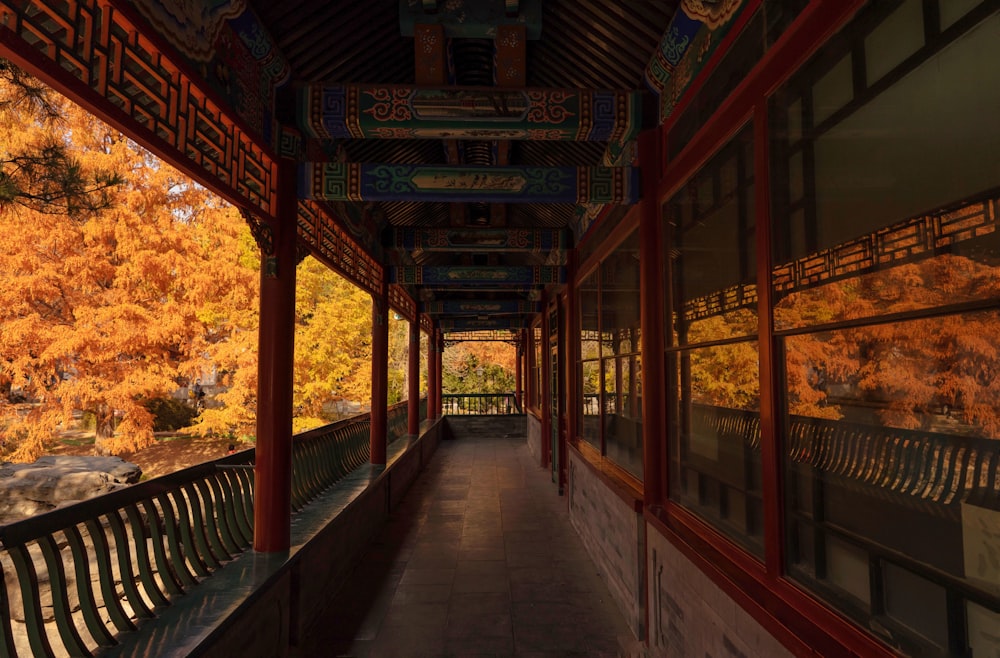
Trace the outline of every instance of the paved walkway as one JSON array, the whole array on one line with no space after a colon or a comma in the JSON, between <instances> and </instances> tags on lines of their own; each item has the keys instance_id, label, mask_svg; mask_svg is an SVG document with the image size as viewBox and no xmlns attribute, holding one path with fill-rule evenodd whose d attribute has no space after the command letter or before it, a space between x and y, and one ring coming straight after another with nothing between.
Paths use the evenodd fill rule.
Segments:
<instances>
[{"instance_id":1,"label":"paved walkway","mask_svg":"<svg viewBox=\"0 0 1000 658\"><path fill-rule=\"evenodd\" d=\"M564 498L558 496L547 472L534 465L523 439L478 438L443 442L426 470L414 484L343 589L331 600L330 624L306 639L303 655L372 657L401 656L516 656L536 658L563 656L626 656L639 652L637 644L568 520Z\"/></svg>"}]
</instances>

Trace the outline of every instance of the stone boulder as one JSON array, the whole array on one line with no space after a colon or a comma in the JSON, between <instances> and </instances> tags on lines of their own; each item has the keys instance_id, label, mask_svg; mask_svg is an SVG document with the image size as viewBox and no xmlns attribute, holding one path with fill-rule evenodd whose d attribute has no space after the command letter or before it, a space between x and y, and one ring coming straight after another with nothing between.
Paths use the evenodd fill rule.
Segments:
<instances>
[{"instance_id":1,"label":"stone boulder","mask_svg":"<svg viewBox=\"0 0 1000 658\"><path fill-rule=\"evenodd\" d=\"M8 523L42 513L67 504L91 498L139 481L142 469L117 457L81 456L45 456L30 464L0 463L0 523Z\"/></svg>"}]
</instances>

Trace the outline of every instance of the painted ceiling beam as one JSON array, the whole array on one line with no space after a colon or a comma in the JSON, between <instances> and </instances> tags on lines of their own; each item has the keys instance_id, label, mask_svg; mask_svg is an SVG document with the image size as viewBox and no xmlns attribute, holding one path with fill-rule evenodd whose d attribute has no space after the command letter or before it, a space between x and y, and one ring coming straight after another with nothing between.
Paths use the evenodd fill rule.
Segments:
<instances>
[{"instance_id":1,"label":"painted ceiling beam","mask_svg":"<svg viewBox=\"0 0 1000 658\"><path fill-rule=\"evenodd\" d=\"M517 252L546 253L556 250L565 251L568 247L568 234L566 230L509 228L505 229L471 228L452 228L444 229L399 227L393 229L391 246L409 251L436 252Z\"/></svg>"},{"instance_id":2,"label":"painted ceiling beam","mask_svg":"<svg viewBox=\"0 0 1000 658\"><path fill-rule=\"evenodd\" d=\"M486 139L627 142L638 136L642 122L641 92L608 90L475 87L427 87L348 84L344 85L309 85L299 90L298 103L299 126L306 135L323 139Z\"/></svg>"},{"instance_id":3,"label":"painted ceiling beam","mask_svg":"<svg viewBox=\"0 0 1000 658\"><path fill-rule=\"evenodd\" d=\"M497 167L479 166L340 163L302 163L300 167L299 198L328 201L412 201L417 202L584 203L633 204L639 199L638 170L630 167L550 167L516 166Z\"/></svg>"},{"instance_id":4,"label":"painted ceiling beam","mask_svg":"<svg viewBox=\"0 0 1000 658\"><path fill-rule=\"evenodd\" d=\"M488 330L505 329L522 329L525 325L525 321L520 318L497 318L477 319L471 318L465 319L461 318L451 319L439 319L439 328L446 332Z\"/></svg>"},{"instance_id":5,"label":"painted ceiling beam","mask_svg":"<svg viewBox=\"0 0 1000 658\"><path fill-rule=\"evenodd\" d=\"M465 0L454 2L423 0L419 3L408 0L399 0L399 15L400 35L408 37L413 35L415 25L428 23L441 24L448 38L492 38L498 25L525 25L529 39L536 40L540 38L542 27L542 0L505 0L501 2L494 0Z\"/></svg>"},{"instance_id":6,"label":"painted ceiling beam","mask_svg":"<svg viewBox=\"0 0 1000 658\"><path fill-rule=\"evenodd\" d=\"M500 287L508 285L538 285L564 283L566 279L565 267L540 266L397 266L390 268L390 283L397 283L405 285L422 285L463 286L486 285Z\"/></svg>"},{"instance_id":7,"label":"painted ceiling beam","mask_svg":"<svg viewBox=\"0 0 1000 658\"><path fill-rule=\"evenodd\" d=\"M519 300L446 300L440 301L423 302L420 304L421 312L433 315L506 315L515 314L520 315L537 313L541 311L541 303Z\"/></svg>"}]
</instances>

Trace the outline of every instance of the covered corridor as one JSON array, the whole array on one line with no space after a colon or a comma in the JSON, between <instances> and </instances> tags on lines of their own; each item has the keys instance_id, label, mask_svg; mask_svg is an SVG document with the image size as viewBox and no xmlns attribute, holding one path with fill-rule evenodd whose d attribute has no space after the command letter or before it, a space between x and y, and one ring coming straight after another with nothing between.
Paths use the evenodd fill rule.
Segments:
<instances>
[{"instance_id":1,"label":"covered corridor","mask_svg":"<svg viewBox=\"0 0 1000 658\"><path fill-rule=\"evenodd\" d=\"M547 475L530 457L524 438L467 437L441 443L432 461L407 493L340 592L329 602L323 625L302 639L302 655L363 657L431 655L602 656L639 655L642 648L625 623L595 565L584 548L567 515L566 498L558 496Z\"/></svg>"}]
</instances>

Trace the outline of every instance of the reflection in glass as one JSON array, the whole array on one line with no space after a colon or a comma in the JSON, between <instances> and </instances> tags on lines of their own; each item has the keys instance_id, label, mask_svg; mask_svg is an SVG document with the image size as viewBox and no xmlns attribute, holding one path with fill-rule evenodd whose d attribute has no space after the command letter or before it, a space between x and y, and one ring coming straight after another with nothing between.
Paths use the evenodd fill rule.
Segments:
<instances>
[{"instance_id":1,"label":"reflection in glass","mask_svg":"<svg viewBox=\"0 0 1000 658\"><path fill-rule=\"evenodd\" d=\"M581 364L582 419L580 430L582 438L599 449L601 445L600 419L601 415L600 390L600 361L586 361Z\"/></svg>"},{"instance_id":2,"label":"reflection in glass","mask_svg":"<svg viewBox=\"0 0 1000 658\"><path fill-rule=\"evenodd\" d=\"M668 300L666 321L673 345L694 344L757 334L757 316L756 269L754 243L752 131L747 126L679 192L665 205L664 253L668 254L667 271Z\"/></svg>"},{"instance_id":3,"label":"reflection in glass","mask_svg":"<svg viewBox=\"0 0 1000 658\"><path fill-rule=\"evenodd\" d=\"M578 290L581 329L580 359L599 359L599 270L594 272L583 281Z\"/></svg>"},{"instance_id":4,"label":"reflection in glass","mask_svg":"<svg viewBox=\"0 0 1000 658\"><path fill-rule=\"evenodd\" d=\"M669 255L666 270L668 345L668 431L671 498L684 505L752 552L762 555L761 521L758 352L755 338L758 331L756 276L752 130L747 126L727 144L664 206L664 252Z\"/></svg>"},{"instance_id":5,"label":"reflection in glass","mask_svg":"<svg viewBox=\"0 0 1000 658\"><path fill-rule=\"evenodd\" d=\"M606 413L605 418L605 431L606 453L608 458L624 468L637 478L643 478L641 404L639 388L639 378L640 356L635 354L605 360Z\"/></svg>"},{"instance_id":6,"label":"reflection in glass","mask_svg":"<svg viewBox=\"0 0 1000 658\"><path fill-rule=\"evenodd\" d=\"M668 411L670 430L671 497L688 507L753 552L762 554L762 509L761 504L758 354L756 341L744 341L730 344L686 350L674 354L667 360L671 369L669 377L677 392Z\"/></svg>"},{"instance_id":7,"label":"reflection in glass","mask_svg":"<svg viewBox=\"0 0 1000 658\"><path fill-rule=\"evenodd\" d=\"M790 576L907 655L989 655L998 645L980 633L981 610L1000 611L1000 392L1000 234L998 222L1000 128L981 119L1000 107L1000 68L982 63L1000 61L1000 12L979 1L869 3L843 36L775 94L771 107L771 190L775 264L771 278L783 414L778 423L784 454L786 568Z\"/></svg>"}]
</instances>

